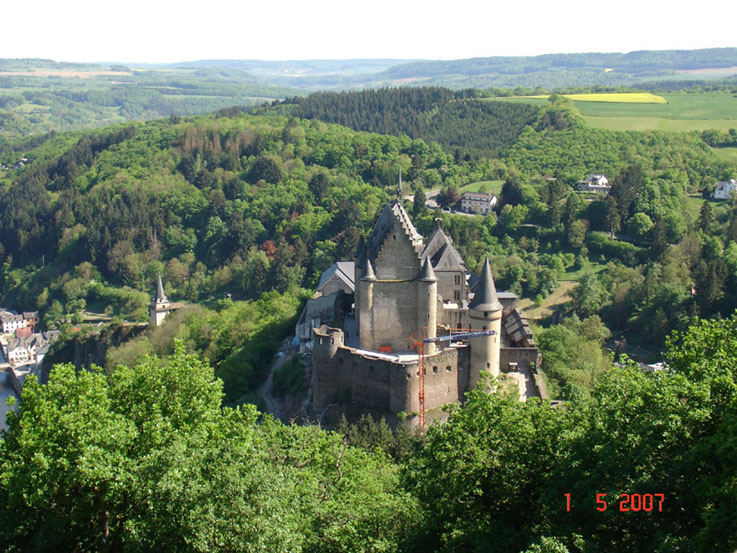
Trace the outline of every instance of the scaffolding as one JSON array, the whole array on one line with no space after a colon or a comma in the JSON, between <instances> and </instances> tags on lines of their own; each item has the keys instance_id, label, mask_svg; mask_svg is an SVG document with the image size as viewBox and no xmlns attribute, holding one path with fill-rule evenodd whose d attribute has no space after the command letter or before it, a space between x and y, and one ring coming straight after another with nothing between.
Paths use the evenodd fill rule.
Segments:
<instances>
[{"instance_id":1,"label":"scaffolding","mask_svg":"<svg viewBox=\"0 0 737 553\"><path fill-rule=\"evenodd\" d=\"M426 326L421 329L422 334L420 340L416 340L413 336L409 336L409 347L417 350L419 358L418 371L419 383L418 398L419 402L418 411L418 420L421 430L425 432L425 369L424 365L425 351L425 344L457 341L468 340L475 338L494 335L497 334L495 330L478 330L455 328L444 328L450 333L430 338L425 336L427 328Z\"/></svg>"}]
</instances>

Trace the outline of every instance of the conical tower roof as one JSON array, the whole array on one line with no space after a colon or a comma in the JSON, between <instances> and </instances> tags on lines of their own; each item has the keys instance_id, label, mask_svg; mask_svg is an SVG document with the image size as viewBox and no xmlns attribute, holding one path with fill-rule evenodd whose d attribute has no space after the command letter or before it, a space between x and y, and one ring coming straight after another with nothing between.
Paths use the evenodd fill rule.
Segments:
<instances>
[{"instance_id":1,"label":"conical tower roof","mask_svg":"<svg viewBox=\"0 0 737 553\"><path fill-rule=\"evenodd\" d=\"M361 267L363 271L363 275L360 280L373 281L377 280L376 276L369 258L365 257L364 263Z\"/></svg>"},{"instance_id":2,"label":"conical tower roof","mask_svg":"<svg viewBox=\"0 0 737 553\"><path fill-rule=\"evenodd\" d=\"M157 288L156 292L155 303L164 303L169 302L164 292L164 288L160 274L159 273L157 284Z\"/></svg>"},{"instance_id":3,"label":"conical tower roof","mask_svg":"<svg viewBox=\"0 0 737 553\"><path fill-rule=\"evenodd\" d=\"M419 279L420 281L429 282L437 282L438 280L436 276L431 263L429 257L426 257Z\"/></svg>"},{"instance_id":4,"label":"conical tower roof","mask_svg":"<svg viewBox=\"0 0 737 553\"><path fill-rule=\"evenodd\" d=\"M502 309L501 303L499 302L491 272L488 258L488 254L487 256L480 276L480 280L473 299L469 306L472 309L479 311L485 311L489 312L498 311Z\"/></svg>"}]
</instances>

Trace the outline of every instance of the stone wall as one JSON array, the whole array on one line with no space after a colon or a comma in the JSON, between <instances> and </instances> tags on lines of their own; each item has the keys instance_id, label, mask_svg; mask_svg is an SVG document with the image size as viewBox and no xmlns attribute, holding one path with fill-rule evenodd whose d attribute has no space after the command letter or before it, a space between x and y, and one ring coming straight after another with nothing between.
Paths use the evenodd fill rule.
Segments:
<instances>
[{"instance_id":1,"label":"stone wall","mask_svg":"<svg viewBox=\"0 0 737 553\"><path fill-rule=\"evenodd\" d=\"M518 347L506 348L502 347L500 354L500 366L502 371L507 371L509 363L514 362L520 365L532 366L533 364L539 368L541 361L541 357L537 348L533 347L526 348L524 347Z\"/></svg>"},{"instance_id":2,"label":"stone wall","mask_svg":"<svg viewBox=\"0 0 737 553\"><path fill-rule=\"evenodd\" d=\"M410 241L399 221L395 221L392 227L387 234L374 262L374 269L378 280L411 280L417 277L422 267L418 250Z\"/></svg>"},{"instance_id":3,"label":"stone wall","mask_svg":"<svg viewBox=\"0 0 737 553\"><path fill-rule=\"evenodd\" d=\"M325 336L316 335L313 359L314 365L313 401L316 408L336 403L349 402L384 411L413 413L419 411L419 384L418 361L401 363L378 356L358 353L353 349L342 346L342 332L329 329ZM466 347L448 349L425 358L425 411L436 409L448 403L457 403L463 399L469 384L468 351Z\"/></svg>"},{"instance_id":4,"label":"stone wall","mask_svg":"<svg viewBox=\"0 0 737 553\"><path fill-rule=\"evenodd\" d=\"M6 382L11 388L17 396L17 397L21 399L22 387L17 374L13 367L8 367L6 371Z\"/></svg>"},{"instance_id":5,"label":"stone wall","mask_svg":"<svg viewBox=\"0 0 737 553\"><path fill-rule=\"evenodd\" d=\"M373 283L373 296L372 309L367 313L361 313L361 319L367 323L362 325L360 337L362 348L378 351L381 346L390 346L395 351L409 351L408 339L410 334L419 340L418 327L418 314L417 289L424 284L418 281L396 282L384 282L378 281ZM365 330L370 334L364 337Z\"/></svg>"},{"instance_id":6,"label":"stone wall","mask_svg":"<svg viewBox=\"0 0 737 553\"><path fill-rule=\"evenodd\" d=\"M333 274L327 282L326 281L320 291L324 297L337 292L342 292L348 294L353 294L354 290L349 287L337 274Z\"/></svg>"}]
</instances>

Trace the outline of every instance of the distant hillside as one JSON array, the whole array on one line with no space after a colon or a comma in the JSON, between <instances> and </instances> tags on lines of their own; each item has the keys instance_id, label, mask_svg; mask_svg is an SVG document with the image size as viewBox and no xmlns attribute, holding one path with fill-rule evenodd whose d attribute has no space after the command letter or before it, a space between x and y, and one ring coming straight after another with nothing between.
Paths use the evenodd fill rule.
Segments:
<instances>
[{"instance_id":1,"label":"distant hillside","mask_svg":"<svg viewBox=\"0 0 737 553\"><path fill-rule=\"evenodd\" d=\"M235 106L248 106L301 93L297 88L278 87L239 68L210 66L182 69L130 68L124 65L76 64L37 59L0 59L0 143L19 137L49 132L97 127L113 123L134 120L147 120L173 115L188 115L212 112Z\"/></svg>"},{"instance_id":2,"label":"distant hillside","mask_svg":"<svg viewBox=\"0 0 737 553\"><path fill-rule=\"evenodd\" d=\"M475 99L463 99L465 94L442 88L433 87L405 88L386 89L336 93L332 92L316 93L301 99L293 99L297 104L291 113L300 117L340 124L358 130L397 135L405 134L412 138L421 138L431 141L437 141L445 147L483 155L496 156L504 149L512 145L524 127L534 122L539 110L527 104L482 101Z\"/></svg>"},{"instance_id":3,"label":"distant hillside","mask_svg":"<svg viewBox=\"0 0 737 553\"><path fill-rule=\"evenodd\" d=\"M549 54L531 57L490 57L445 61L423 61L397 65L376 76L375 80L446 86L451 88L474 87L480 88L495 87L543 87L551 89L557 87L603 85L632 85L645 80L674 77L682 70L737 67L737 48L717 48L696 50L637 51L626 53Z\"/></svg>"},{"instance_id":4,"label":"distant hillside","mask_svg":"<svg viewBox=\"0 0 737 553\"><path fill-rule=\"evenodd\" d=\"M309 91L340 91L394 87L443 87L453 90L474 89L540 89L552 91L582 87L661 86L670 90L691 86L710 86L703 83L734 83L737 64L737 47L699 50L644 51L625 53L549 54L531 57L490 57L447 61L378 59L265 61L261 60L205 60L167 64L69 63L43 59L0 59L0 143L14 138L47 132L96 127L119 122L212 112L237 106L252 106L275 100L304 95ZM480 145L472 147L494 152L500 137L491 137L486 145L471 134L483 132L477 127L461 124L459 137L432 135L446 145L464 147L464 143ZM473 105L454 123L471 116L485 119L490 108ZM353 124L351 126L385 132L396 132L385 125ZM421 123L431 129L436 115L428 112ZM403 131L414 136L424 136L411 125ZM504 130L505 141L514 135L514 131Z\"/></svg>"},{"instance_id":5,"label":"distant hillside","mask_svg":"<svg viewBox=\"0 0 737 553\"><path fill-rule=\"evenodd\" d=\"M516 75L535 71L556 70L561 71L599 69L634 74L658 71L672 71L688 69L731 67L737 66L737 48L720 48L716 49L651 51L636 51L628 53L595 53L549 54L531 57L491 57L446 61L423 61L397 65L385 71L384 75L393 78L428 77L457 75L486 75L501 74Z\"/></svg>"}]
</instances>

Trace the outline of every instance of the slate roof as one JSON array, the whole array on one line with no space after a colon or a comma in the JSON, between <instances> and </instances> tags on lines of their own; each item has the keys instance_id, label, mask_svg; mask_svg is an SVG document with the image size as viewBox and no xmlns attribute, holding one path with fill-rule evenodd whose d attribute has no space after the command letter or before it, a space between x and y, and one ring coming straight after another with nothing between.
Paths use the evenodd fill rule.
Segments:
<instances>
[{"instance_id":1,"label":"slate roof","mask_svg":"<svg viewBox=\"0 0 737 553\"><path fill-rule=\"evenodd\" d=\"M496 195L492 193L470 192L464 192L461 197L462 200L481 201L491 202Z\"/></svg>"},{"instance_id":2,"label":"slate roof","mask_svg":"<svg viewBox=\"0 0 737 553\"><path fill-rule=\"evenodd\" d=\"M487 255L480 277L480 281L473 299L469 307L478 311L498 311L502 309L501 303L499 301L491 273L488 257Z\"/></svg>"},{"instance_id":3,"label":"slate roof","mask_svg":"<svg viewBox=\"0 0 737 553\"><path fill-rule=\"evenodd\" d=\"M322 273L317 288L318 292L334 275L341 279L351 290L355 290L355 264L351 261L339 261L332 265Z\"/></svg>"},{"instance_id":4,"label":"slate roof","mask_svg":"<svg viewBox=\"0 0 737 553\"><path fill-rule=\"evenodd\" d=\"M399 201L394 200L385 205L364 245L359 251L359 266L363 261L366 255L370 261L374 262L385 240L387 235L394 225L397 220L405 234L417 252L419 258L423 245L423 239L412 223L409 216Z\"/></svg>"},{"instance_id":5,"label":"slate roof","mask_svg":"<svg viewBox=\"0 0 737 553\"><path fill-rule=\"evenodd\" d=\"M155 300L156 303L167 303L168 300L164 292L164 289L161 277L159 274L157 284L157 288Z\"/></svg>"},{"instance_id":6,"label":"slate roof","mask_svg":"<svg viewBox=\"0 0 737 553\"><path fill-rule=\"evenodd\" d=\"M444 233L442 229L438 226L432 233L422 254L422 260L428 257L430 258L433 268L438 271L466 271L462 258L452 244L452 240Z\"/></svg>"}]
</instances>

